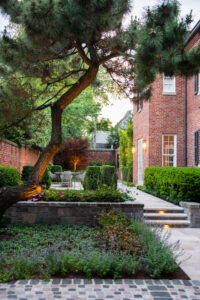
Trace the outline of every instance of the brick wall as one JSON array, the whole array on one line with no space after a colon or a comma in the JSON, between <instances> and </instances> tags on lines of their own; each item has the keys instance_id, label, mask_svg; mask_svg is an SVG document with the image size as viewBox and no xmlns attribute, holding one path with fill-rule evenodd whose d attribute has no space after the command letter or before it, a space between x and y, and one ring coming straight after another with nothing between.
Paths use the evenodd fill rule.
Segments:
<instances>
[{"instance_id":1,"label":"brick wall","mask_svg":"<svg viewBox=\"0 0 200 300\"><path fill-rule=\"evenodd\" d=\"M184 78L180 77L176 77L176 95L163 95L163 75L161 74L157 76L157 77L153 85L153 93L149 102L144 102L142 110L137 112L135 103L134 106L134 136L133 143L136 147L136 152L133 157L133 180L136 185L138 182L138 140L142 138L147 141L147 149L143 153L143 172L147 166L162 166L162 134L173 134L177 135L177 166L184 166L184 142L185 137L184 130Z\"/></svg>"},{"instance_id":2,"label":"brick wall","mask_svg":"<svg viewBox=\"0 0 200 300\"><path fill-rule=\"evenodd\" d=\"M187 109L187 125L188 123L187 130L187 162L188 166L194 166L195 161L194 142L194 132L200 130L200 94L196 95L194 93L194 76L193 76L187 80L187 87L188 95L187 104L188 102ZM191 49L196 46L200 43L200 30L189 40L187 48ZM199 158L200 156L200 151L199 153ZM199 86L199 90L200 92L200 88Z\"/></svg>"},{"instance_id":3,"label":"brick wall","mask_svg":"<svg viewBox=\"0 0 200 300\"><path fill-rule=\"evenodd\" d=\"M157 78L153 85L153 95L150 102L149 119L149 146L150 150L149 157L149 166L162 166L162 134L175 134L177 137L177 166L184 166L184 145L185 141L184 124L184 114L185 110L184 105L184 78L180 77L176 77L176 95L163 95L163 76L161 73Z\"/></svg>"},{"instance_id":4,"label":"brick wall","mask_svg":"<svg viewBox=\"0 0 200 300\"><path fill-rule=\"evenodd\" d=\"M25 147L20 147L16 144L10 141L6 140L1 140L0 143L0 165L9 166L15 168L16 168L21 172L23 168L24 165L34 165L39 157L40 151L38 150Z\"/></svg>"},{"instance_id":5,"label":"brick wall","mask_svg":"<svg viewBox=\"0 0 200 300\"><path fill-rule=\"evenodd\" d=\"M114 161L115 163L115 150L88 150L88 152L86 156L86 159L84 163L79 165L78 168L79 170L84 169L88 166L91 161L101 160L101 161L105 162L110 161Z\"/></svg>"}]
</instances>

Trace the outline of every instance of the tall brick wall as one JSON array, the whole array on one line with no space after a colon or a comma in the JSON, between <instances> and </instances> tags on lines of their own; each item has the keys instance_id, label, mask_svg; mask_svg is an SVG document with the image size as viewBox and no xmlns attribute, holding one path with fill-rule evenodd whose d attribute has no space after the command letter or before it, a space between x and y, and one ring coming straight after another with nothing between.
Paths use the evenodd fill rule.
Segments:
<instances>
[{"instance_id":1,"label":"tall brick wall","mask_svg":"<svg viewBox=\"0 0 200 300\"><path fill-rule=\"evenodd\" d=\"M147 141L147 149L143 153L143 172L147 166L162 166L162 134L173 134L177 135L177 166L184 166L184 144L185 140L184 125L184 78L180 77L176 77L176 95L163 95L163 75L161 74L157 76L157 77L153 85L153 93L149 102L144 102L142 110L138 113L134 103L134 138L133 143L136 147L136 152L133 156L133 180L136 185L138 182L138 140L142 138Z\"/></svg>"},{"instance_id":2,"label":"tall brick wall","mask_svg":"<svg viewBox=\"0 0 200 300\"><path fill-rule=\"evenodd\" d=\"M84 170L88 166L91 161L95 161L100 160L104 162L113 161L115 162L116 160L115 150L103 149L98 149L96 150L88 150L84 156L84 160L83 162L78 164L77 166L77 170ZM54 158L54 164L58 164L62 165L63 159L58 153ZM72 166L71 167L72 169Z\"/></svg>"},{"instance_id":3,"label":"tall brick wall","mask_svg":"<svg viewBox=\"0 0 200 300\"><path fill-rule=\"evenodd\" d=\"M88 150L88 153L86 155L86 159L84 163L79 165L78 168L79 170L84 169L88 166L91 161L95 161L100 160L104 162L110 161L114 161L115 163L115 150Z\"/></svg>"},{"instance_id":4,"label":"tall brick wall","mask_svg":"<svg viewBox=\"0 0 200 300\"><path fill-rule=\"evenodd\" d=\"M38 150L25 147L20 147L16 144L10 141L6 140L1 140L0 143L0 165L9 166L15 168L16 168L21 172L23 168L24 165L34 165L39 157L40 151Z\"/></svg>"},{"instance_id":5,"label":"tall brick wall","mask_svg":"<svg viewBox=\"0 0 200 300\"><path fill-rule=\"evenodd\" d=\"M184 145L185 141L184 122L184 115L185 111L184 104L184 78L180 77L176 77L176 95L163 95L163 76L161 73L157 78L153 85L153 95L150 101L149 120L149 145L150 149L149 158L149 166L162 166L162 134L173 134L177 136L177 166L184 166Z\"/></svg>"},{"instance_id":6,"label":"tall brick wall","mask_svg":"<svg viewBox=\"0 0 200 300\"><path fill-rule=\"evenodd\" d=\"M194 94L194 76L193 76L187 80L187 91L188 96L187 103L188 103L187 108L187 157L187 165L190 166L194 166L195 164L194 140L194 132L200 130L200 93L197 95ZM200 43L200 30L189 40L188 45L188 49L191 49L196 46ZM199 152L199 157L200 155L200 150ZM200 88L199 86L199 90L200 92Z\"/></svg>"}]
</instances>

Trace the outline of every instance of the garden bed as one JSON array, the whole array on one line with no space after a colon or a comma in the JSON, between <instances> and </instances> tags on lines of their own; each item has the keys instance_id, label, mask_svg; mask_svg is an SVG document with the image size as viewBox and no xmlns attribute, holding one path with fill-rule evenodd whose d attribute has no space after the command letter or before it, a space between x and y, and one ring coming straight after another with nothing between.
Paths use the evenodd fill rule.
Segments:
<instances>
[{"instance_id":1,"label":"garden bed","mask_svg":"<svg viewBox=\"0 0 200 300\"><path fill-rule=\"evenodd\" d=\"M8 227L0 229L0 235L4 235L0 242L0 281L5 282L11 280L37 278L47 279L51 277L76 277L99 278L151 278L188 279L187 275L181 270L176 262L178 256L173 253L173 247L167 244L167 238L161 238L158 232L152 230L145 224L138 222L132 221L113 211L106 213L102 213L98 218L99 226L95 227L66 225L9 225Z\"/></svg>"}]
</instances>

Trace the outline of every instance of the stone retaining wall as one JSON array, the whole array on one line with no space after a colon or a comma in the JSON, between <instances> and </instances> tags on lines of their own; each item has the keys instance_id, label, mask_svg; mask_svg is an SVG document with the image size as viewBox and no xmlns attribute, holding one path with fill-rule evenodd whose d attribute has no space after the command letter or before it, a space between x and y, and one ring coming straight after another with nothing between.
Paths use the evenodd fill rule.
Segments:
<instances>
[{"instance_id":1,"label":"stone retaining wall","mask_svg":"<svg viewBox=\"0 0 200 300\"><path fill-rule=\"evenodd\" d=\"M102 211L107 211L111 209L114 209L119 212L122 212L124 215L133 219L143 220L143 204L125 203L108 203L74 202L30 202L22 201L17 203L8 209L5 213L7 222L12 224L17 223L33 224L40 223L67 224L74 224L95 225L96 221L95 217Z\"/></svg>"},{"instance_id":2,"label":"stone retaining wall","mask_svg":"<svg viewBox=\"0 0 200 300\"><path fill-rule=\"evenodd\" d=\"M192 202L180 202L180 206L184 208L184 211L187 215L190 222L190 227L196 228L200 228L200 203Z\"/></svg>"}]
</instances>

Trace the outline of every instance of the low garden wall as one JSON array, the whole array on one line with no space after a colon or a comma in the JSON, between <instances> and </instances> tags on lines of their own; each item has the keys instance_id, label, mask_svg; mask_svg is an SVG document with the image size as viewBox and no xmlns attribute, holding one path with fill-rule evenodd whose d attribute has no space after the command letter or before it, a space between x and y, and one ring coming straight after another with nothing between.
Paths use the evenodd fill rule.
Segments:
<instances>
[{"instance_id":1,"label":"low garden wall","mask_svg":"<svg viewBox=\"0 0 200 300\"><path fill-rule=\"evenodd\" d=\"M96 223L96 217L100 212L109 210L114 209L119 212L121 212L126 216L132 219L143 220L143 204L125 203L102 203L92 202L94 203L86 202L30 202L22 201L17 203L11 207L5 212L6 222L14 224L15 223L23 223L27 224L46 223L60 224L95 225Z\"/></svg>"},{"instance_id":2,"label":"low garden wall","mask_svg":"<svg viewBox=\"0 0 200 300\"><path fill-rule=\"evenodd\" d=\"M187 215L190 222L190 227L195 228L200 228L200 203L192 202L180 202L180 206L184 208L184 211Z\"/></svg>"}]
</instances>

